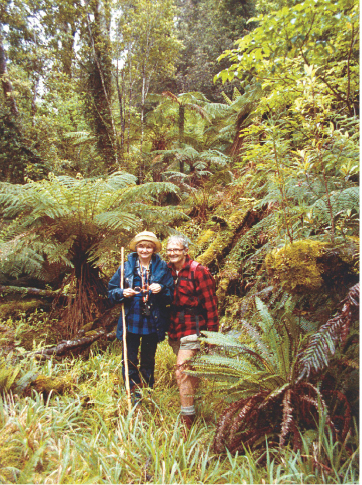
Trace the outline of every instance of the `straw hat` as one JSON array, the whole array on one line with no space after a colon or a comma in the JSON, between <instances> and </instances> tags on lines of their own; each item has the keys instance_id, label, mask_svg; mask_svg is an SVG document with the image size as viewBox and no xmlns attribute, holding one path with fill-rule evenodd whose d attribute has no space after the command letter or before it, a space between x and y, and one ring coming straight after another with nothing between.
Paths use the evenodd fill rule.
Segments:
<instances>
[{"instance_id":1,"label":"straw hat","mask_svg":"<svg viewBox=\"0 0 362 485\"><path fill-rule=\"evenodd\" d=\"M160 241L159 241L154 233L148 231L144 231L139 233L131 240L129 246L132 251L136 250L137 243L138 244L143 241L147 241L153 243L155 247L155 252L157 252L161 251L162 247L162 245Z\"/></svg>"}]
</instances>

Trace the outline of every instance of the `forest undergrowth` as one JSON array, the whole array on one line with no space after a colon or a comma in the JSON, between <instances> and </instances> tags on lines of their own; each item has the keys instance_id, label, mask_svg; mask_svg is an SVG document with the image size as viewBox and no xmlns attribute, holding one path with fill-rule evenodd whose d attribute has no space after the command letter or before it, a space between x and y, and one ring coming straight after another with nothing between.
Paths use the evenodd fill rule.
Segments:
<instances>
[{"instance_id":1,"label":"forest undergrowth","mask_svg":"<svg viewBox=\"0 0 362 485\"><path fill-rule=\"evenodd\" d=\"M197 0L142 0L37 2L6 2L0 10L0 360L0 483L358 483L359 349L359 116L359 2L355 0ZM168 235L180 232L190 240L190 256L209 269L215 280L221 331L205 333L204 348L193 361L192 373L201 377L197 400L197 421L186 439L179 422L180 401L174 374L174 357L166 341L157 347L156 385L129 414L122 377L121 343L114 339L120 308L110 308L106 284L119 266L121 250L141 230L153 231L165 247Z\"/></svg>"},{"instance_id":2,"label":"forest undergrowth","mask_svg":"<svg viewBox=\"0 0 362 485\"><path fill-rule=\"evenodd\" d=\"M179 421L178 392L173 372L174 358L168 345L166 341L158 347L156 358L156 385L151 392L144 390L142 400L129 415L121 372L121 345L115 342L104 352L94 347L87 360L69 358L58 362L52 359L41 364L29 355L22 364L27 370L52 378L66 377L71 384L63 394L32 391L30 395L23 397L6 392L0 400L1 412L0 483L250 483L358 483L358 452L347 453L345 445L334 441L331 433L326 432L322 417L315 435L304 435L301 451L295 452L287 446L283 448L269 446L233 455L226 450L224 454L216 454L213 450L213 439L218 417L226 404L222 396L216 392L210 381L202 380L197 397L197 421L185 440ZM357 433L353 439L355 448L358 441Z\"/></svg>"}]
</instances>

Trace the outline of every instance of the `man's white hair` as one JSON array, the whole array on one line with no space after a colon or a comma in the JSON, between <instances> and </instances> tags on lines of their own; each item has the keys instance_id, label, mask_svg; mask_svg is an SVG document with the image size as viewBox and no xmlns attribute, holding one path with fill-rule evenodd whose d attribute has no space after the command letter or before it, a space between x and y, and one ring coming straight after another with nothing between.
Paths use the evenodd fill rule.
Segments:
<instances>
[{"instance_id":1,"label":"man's white hair","mask_svg":"<svg viewBox=\"0 0 362 485\"><path fill-rule=\"evenodd\" d=\"M189 241L185 236L181 235L173 235L168 238L167 245L168 245L172 242L176 242L181 244L185 249L188 249L189 245Z\"/></svg>"}]
</instances>

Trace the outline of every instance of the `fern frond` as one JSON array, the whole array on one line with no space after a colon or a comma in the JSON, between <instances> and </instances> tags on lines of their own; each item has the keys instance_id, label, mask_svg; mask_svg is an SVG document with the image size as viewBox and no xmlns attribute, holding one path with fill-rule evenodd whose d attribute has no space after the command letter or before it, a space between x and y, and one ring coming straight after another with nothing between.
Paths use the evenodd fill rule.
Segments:
<instances>
[{"instance_id":1,"label":"fern frond","mask_svg":"<svg viewBox=\"0 0 362 485\"><path fill-rule=\"evenodd\" d=\"M269 360L274 367L279 369L279 371L284 378L286 378L290 365L290 346L289 337L284 328L280 328L278 332L275 327L274 320L270 314L265 304L257 297L255 299L257 308L260 316L259 324L263 331L263 339L265 343L266 341L269 349L270 349Z\"/></svg>"},{"instance_id":2,"label":"fern frond","mask_svg":"<svg viewBox=\"0 0 362 485\"><path fill-rule=\"evenodd\" d=\"M299 376L297 380L308 379L312 371L317 372L321 370L328 365L328 358L335 353L336 345L340 342L344 341L353 318L355 318L359 307L359 282L351 288L345 300L342 301L343 306L342 311L333 318L329 319L318 331L309 338L307 346L301 353L298 360L299 368Z\"/></svg>"},{"instance_id":3,"label":"fern frond","mask_svg":"<svg viewBox=\"0 0 362 485\"><path fill-rule=\"evenodd\" d=\"M247 347L245 345L240 343L238 339L230 335L222 334L218 332L206 331L202 331L202 335L206 335L206 338L202 338L201 340L209 344L220 346L224 348L229 349L235 348L241 351Z\"/></svg>"},{"instance_id":4,"label":"fern frond","mask_svg":"<svg viewBox=\"0 0 362 485\"><path fill-rule=\"evenodd\" d=\"M273 317L270 314L267 307L258 296L255 299L256 306L260 315L261 319L259 323L264 333L267 334L273 329L274 321Z\"/></svg>"},{"instance_id":5,"label":"fern frond","mask_svg":"<svg viewBox=\"0 0 362 485\"><path fill-rule=\"evenodd\" d=\"M199 367L203 369L215 369L218 367L233 369L240 378L241 378L245 372L247 374L251 372L257 371L256 366L251 363L247 358L247 355L243 356L239 355L239 356L235 358L218 355L202 355L196 362L196 368Z\"/></svg>"},{"instance_id":6,"label":"fern frond","mask_svg":"<svg viewBox=\"0 0 362 485\"><path fill-rule=\"evenodd\" d=\"M123 211L119 210L118 211L108 212L97 214L94 219L97 224L101 228L116 230L122 228L126 231L130 231L138 226L141 220L133 214L128 214Z\"/></svg>"},{"instance_id":7,"label":"fern frond","mask_svg":"<svg viewBox=\"0 0 362 485\"><path fill-rule=\"evenodd\" d=\"M156 225L177 216L175 210L153 205L160 195L167 193L179 194L179 188L169 182L148 183L137 187L134 175L121 172L117 172L106 178L97 177L85 179L81 177L74 178L67 176L52 177L38 182L31 182L24 185L0 184L0 198L3 202L3 217L11 221L6 228L1 245L0 267L4 273L16 276L24 272L42 278L42 269L45 259L50 263L60 263L69 267L74 266L74 262L89 258L93 262L101 255L101 251L108 251L112 248L107 243L108 238L112 239L113 233L127 233L148 225ZM186 217L179 212L179 218ZM85 253L80 256L79 251Z\"/></svg>"},{"instance_id":8,"label":"fern frond","mask_svg":"<svg viewBox=\"0 0 362 485\"><path fill-rule=\"evenodd\" d=\"M84 131L80 131L78 132L69 132L64 134L64 137L67 138L71 139L74 145L77 145L88 142L94 142L95 138L96 137L89 132Z\"/></svg>"},{"instance_id":9,"label":"fern frond","mask_svg":"<svg viewBox=\"0 0 362 485\"><path fill-rule=\"evenodd\" d=\"M270 351L268 348L266 342L265 344L261 335L253 325L252 325L248 322L244 320L242 320L243 327L246 329L249 335L257 347L260 353L260 354L264 359L269 360L270 358Z\"/></svg>"},{"instance_id":10,"label":"fern frond","mask_svg":"<svg viewBox=\"0 0 362 485\"><path fill-rule=\"evenodd\" d=\"M176 95L175 95L169 91L164 91L163 93L162 91L162 96L166 97L179 104L181 104Z\"/></svg>"},{"instance_id":11,"label":"fern frond","mask_svg":"<svg viewBox=\"0 0 362 485\"><path fill-rule=\"evenodd\" d=\"M224 91L222 91L221 94L223 97L226 103L230 106L231 106L233 101L228 97Z\"/></svg>"},{"instance_id":12,"label":"fern frond","mask_svg":"<svg viewBox=\"0 0 362 485\"><path fill-rule=\"evenodd\" d=\"M302 329L307 333L312 332L316 332L318 328L319 325L318 322L315 322L304 319L306 318L301 317L299 322Z\"/></svg>"},{"instance_id":13,"label":"fern frond","mask_svg":"<svg viewBox=\"0 0 362 485\"><path fill-rule=\"evenodd\" d=\"M208 115L207 111L206 111L200 106L196 104L190 103L185 103L184 106L188 109L197 113L204 119L205 119L209 122L211 122L211 120Z\"/></svg>"},{"instance_id":14,"label":"fern frond","mask_svg":"<svg viewBox=\"0 0 362 485\"><path fill-rule=\"evenodd\" d=\"M7 365L4 359L0 362L0 394L4 393L9 391L16 380L20 372L20 365L16 366L15 368L11 366Z\"/></svg>"},{"instance_id":15,"label":"fern frond","mask_svg":"<svg viewBox=\"0 0 362 485\"><path fill-rule=\"evenodd\" d=\"M104 182L105 183L105 187L107 187L111 190L116 190L124 188L137 183L137 177L132 174L131 174L124 172L115 172L109 176Z\"/></svg>"},{"instance_id":16,"label":"fern frond","mask_svg":"<svg viewBox=\"0 0 362 485\"><path fill-rule=\"evenodd\" d=\"M213 150L209 149L211 150L204 151L200 153L200 159L205 160L211 163L213 163L219 166L224 166L231 162L231 161L230 157L229 157L218 150Z\"/></svg>"},{"instance_id":17,"label":"fern frond","mask_svg":"<svg viewBox=\"0 0 362 485\"><path fill-rule=\"evenodd\" d=\"M233 101L235 101L238 97L242 96L241 92L237 89L239 88L234 87L233 92Z\"/></svg>"},{"instance_id":18,"label":"fern frond","mask_svg":"<svg viewBox=\"0 0 362 485\"><path fill-rule=\"evenodd\" d=\"M223 118L227 116L230 116L231 112L230 108L228 104L216 103L208 103L204 108L210 117L214 119ZM230 102L231 105L231 100L228 98Z\"/></svg>"},{"instance_id":19,"label":"fern frond","mask_svg":"<svg viewBox=\"0 0 362 485\"><path fill-rule=\"evenodd\" d=\"M16 278L23 274L31 274L41 279L44 275L43 267L44 263L44 257L31 248L23 245L12 248L11 252L6 254L2 253L4 247L6 251L6 244L0 244L0 267L2 272Z\"/></svg>"}]
</instances>

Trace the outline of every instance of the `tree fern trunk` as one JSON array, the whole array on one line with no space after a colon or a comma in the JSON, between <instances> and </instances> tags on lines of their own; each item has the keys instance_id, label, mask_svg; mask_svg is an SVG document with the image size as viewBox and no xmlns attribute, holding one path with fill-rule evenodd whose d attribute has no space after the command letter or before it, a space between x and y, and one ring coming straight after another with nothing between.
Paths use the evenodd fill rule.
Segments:
<instances>
[{"instance_id":1,"label":"tree fern trunk","mask_svg":"<svg viewBox=\"0 0 362 485\"><path fill-rule=\"evenodd\" d=\"M106 296L107 288L100 276L98 268L94 268L87 261L76 265L70 278L70 285L67 305L63 319L66 325L66 333L67 337L71 337L75 335L83 325L92 321L101 314L105 307L104 298Z\"/></svg>"}]
</instances>

